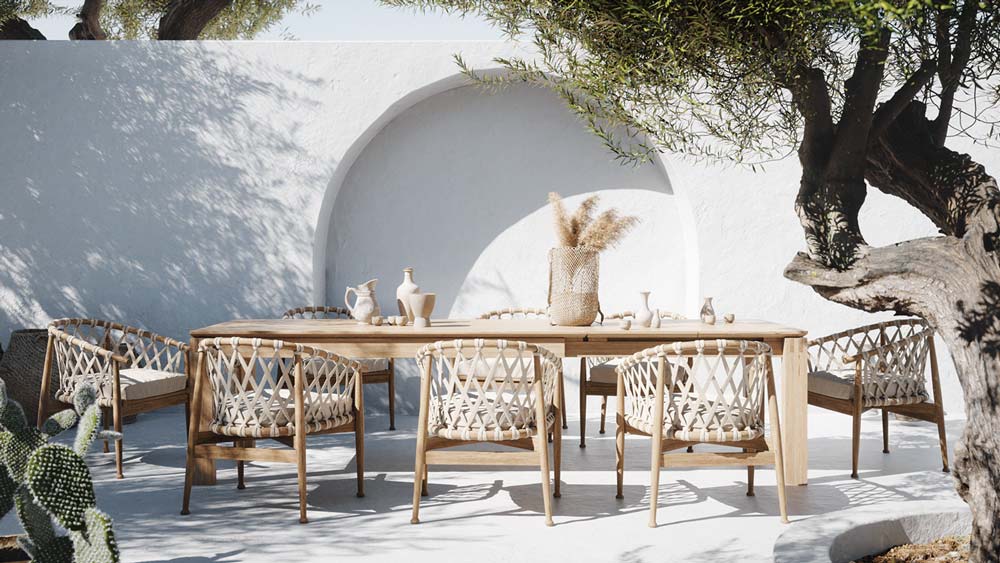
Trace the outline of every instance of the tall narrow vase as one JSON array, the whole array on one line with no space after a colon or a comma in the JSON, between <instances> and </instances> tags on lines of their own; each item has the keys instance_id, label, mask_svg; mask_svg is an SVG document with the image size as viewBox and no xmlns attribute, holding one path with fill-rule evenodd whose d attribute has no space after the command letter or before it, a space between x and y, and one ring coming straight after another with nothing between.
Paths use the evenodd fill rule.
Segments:
<instances>
[{"instance_id":1,"label":"tall narrow vase","mask_svg":"<svg viewBox=\"0 0 1000 563\"><path fill-rule=\"evenodd\" d=\"M650 327L653 319L653 314L649 307L649 301L650 291L641 291L640 293L641 301L640 306L635 314L635 323L639 326L646 327Z\"/></svg>"},{"instance_id":2,"label":"tall narrow vase","mask_svg":"<svg viewBox=\"0 0 1000 563\"><path fill-rule=\"evenodd\" d=\"M707 324L714 325L716 321L716 317L712 302L712 297L706 297L705 301L701 310L700 315L702 322Z\"/></svg>"},{"instance_id":3,"label":"tall narrow vase","mask_svg":"<svg viewBox=\"0 0 1000 563\"><path fill-rule=\"evenodd\" d=\"M409 303L409 296L415 293L419 292L419 287L413 280L413 268L408 267L403 269L404 277L403 282L398 286L396 291L397 303L399 309L400 315L405 315L408 319L408 321L412 323L414 319L414 315Z\"/></svg>"}]
</instances>

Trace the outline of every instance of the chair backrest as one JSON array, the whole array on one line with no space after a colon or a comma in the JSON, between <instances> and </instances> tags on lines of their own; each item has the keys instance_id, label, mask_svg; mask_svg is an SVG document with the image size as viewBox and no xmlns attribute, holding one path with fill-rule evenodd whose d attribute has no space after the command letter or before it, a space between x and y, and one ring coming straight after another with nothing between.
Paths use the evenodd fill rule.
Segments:
<instances>
[{"instance_id":1,"label":"chair backrest","mask_svg":"<svg viewBox=\"0 0 1000 563\"><path fill-rule=\"evenodd\" d=\"M350 318L350 312L346 309L341 307L311 306L290 309L284 312L282 318L285 319L325 319Z\"/></svg>"},{"instance_id":2,"label":"chair backrest","mask_svg":"<svg viewBox=\"0 0 1000 563\"><path fill-rule=\"evenodd\" d=\"M809 371L826 371L844 376L852 376L860 366L863 400L865 406L908 404L920 402L928 399L925 383L926 369L930 351L930 342L934 333L923 319L898 319L864 326L836 333L810 342L809 351Z\"/></svg>"},{"instance_id":3,"label":"chair backrest","mask_svg":"<svg viewBox=\"0 0 1000 563\"><path fill-rule=\"evenodd\" d=\"M547 310L543 308L524 308L514 307L492 310L479 315L479 319L485 319L496 320L522 318L547 318L548 314Z\"/></svg>"},{"instance_id":4,"label":"chair backrest","mask_svg":"<svg viewBox=\"0 0 1000 563\"><path fill-rule=\"evenodd\" d=\"M724 440L728 431L763 428L766 393L771 371L771 348L763 342L712 340L664 344L641 351L625 359L617 369L623 380L627 403L626 412L645 420L653 420L656 400L664 401L664 420L672 426L681 440L708 440L707 433L716 433L715 441ZM665 376L658 399L657 374L662 368Z\"/></svg>"},{"instance_id":5,"label":"chair backrest","mask_svg":"<svg viewBox=\"0 0 1000 563\"><path fill-rule=\"evenodd\" d=\"M211 385L213 426L241 429L238 434L246 436L264 436L287 435L294 429L297 374L301 374L301 383L306 423L350 415L360 386L360 363L327 351L275 340L218 337L202 341L199 348L200 361Z\"/></svg>"},{"instance_id":6,"label":"chair backrest","mask_svg":"<svg viewBox=\"0 0 1000 563\"><path fill-rule=\"evenodd\" d=\"M560 362L558 357L547 349L521 341L475 339L434 342L420 349L416 358L422 369L430 369L429 396L420 398L430 402L429 425L444 429L451 439L497 439L527 436L524 431L538 426L536 412L537 402L541 400L546 417L552 409L556 392Z\"/></svg>"},{"instance_id":7,"label":"chair backrest","mask_svg":"<svg viewBox=\"0 0 1000 563\"><path fill-rule=\"evenodd\" d=\"M52 321L47 329L54 338L54 349L59 377L59 388L56 395L68 396L73 394L79 385L90 382L97 388L99 399L111 399L112 363L117 358L120 367L143 368L180 373L185 371L186 352L182 348L184 344L139 328L97 319L66 318Z\"/></svg>"}]
</instances>

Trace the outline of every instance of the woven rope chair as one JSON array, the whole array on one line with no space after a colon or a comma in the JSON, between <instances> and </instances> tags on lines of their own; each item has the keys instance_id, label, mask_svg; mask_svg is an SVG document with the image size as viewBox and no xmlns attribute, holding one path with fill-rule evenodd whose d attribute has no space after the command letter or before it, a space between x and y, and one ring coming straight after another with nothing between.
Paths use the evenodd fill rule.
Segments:
<instances>
[{"instance_id":1,"label":"woven rope chair","mask_svg":"<svg viewBox=\"0 0 1000 563\"><path fill-rule=\"evenodd\" d=\"M580 447L585 449L587 400L588 396L600 396L602 400L601 404L599 433L604 434L606 430L606 417L608 397L616 395L617 387L617 376L615 370L620 359L612 356L592 356L580 358ZM605 320L635 319L635 313L627 310L606 316ZM682 315L666 311L660 311L660 320L682 320L686 318Z\"/></svg>"},{"instance_id":2,"label":"woven rope chair","mask_svg":"<svg viewBox=\"0 0 1000 563\"><path fill-rule=\"evenodd\" d=\"M113 425L115 432L122 433L122 418L170 406L187 403L188 392L186 371L188 344L141 329L103 320L74 318L66 318L52 321L48 327L48 340L41 384L37 423L40 427L56 406L50 404L51 371L52 361L56 362L58 378L54 392L56 402L72 405L75 393L81 385L90 384L97 390L97 401L102 410L104 428ZM123 478L123 438L115 439L115 459L117 478ZM104 441L104 452L109 452L109 444Z\"/></svg>"},{"instance_id":3,"label":"woven rope chair","mask_svg":"<svg viewBox=\"0 0 1000 563\"><path fill-rule=\"evenodd\" d=\"M491 310L480 315L478 319L485 320L500 320L523 319L531 319L535 318L544 319L548 319L548 313L546 309L542 308L531 308L511 307L501 309ZM561 368L560 370L560 382L559 386L560 400L562 405L566 405L564 383ZM562 429L568 429L567 411L563 408L561 414Z\"/></svg>"},{"instance_id":4,"label":"woven rope chair","mask_svg":"<svg viewBox=\"0 0 1000 563\"><path fill-rule=\"evenodd\" d=\"M882 409L883 453L889 453L888 434L888 413L892 412L937 424L943 471L948 472L948 455L940 381L933 336L934 332L925 321L918 319L901 319L864 326L809 341L809 404L852 416L852 477L858 478L861 413L871 409ZM925 385L927 363L930 365L933 401L929 398Z\"/></svg>"},{"instance_id":5,"label":"woven rope chair","mask_svg":"<svg viewBox=\"0 0 1000 563\"><path fill-rule=\"evenodd\" d=\"M362 380L363 384L387 384L389 418L389 430L395 430L395 366L393 358L378 358L374 359L356 359L361 364ZM282 319L350 319L350 313L347 309L336 307L309 306L290 309L283 314Z\"/></svg>"},{"instance_id":6,"label":"woven rope chair","mask_svg":"<svg viewBox=\"0 0 1000 563\"><path fill-rule=\"evenodd\" d=\"M626 433L651 436L652 441L649 527L655 527L660 467L681 467L746 465L748 469L748 495L753 496L754 466L774 464L777 478L779 509L782 521L787 523L780 430L770 348L759 342L716 340L677 343L649 348L625 359L617 366L617 498L623 498L624 440ZM740 448L743 452L684 453L680 454L665 453L700 443ZM770 418L769 437L765 438L765 402Z\"/></svg>"},{"instance_id":7,"label":"woven rope chair","mask_svg":"<svg viewBox=\"0 0 1000 563\"><path fill-rule=\"evenodd\" d=\"M427 494L427 466L432 465L540 465L546 525L553 525L551 513L547 433L553 432L555 496L560 496L561 429L558 423L560 405L557 393L560 359L544 348L518 341L478 340L439 341L421 348L416 357L422 371L413 500L412 524L418 523L420 497ZM481 442L491 442L530 452L437 451L441 449ZM465 376L470 371L485 374L482 378Z\"/></svg>"},{"instance_id":8,"label":"woven rope chair","mask_svg":"<svg viewBox=\"0 0 1000 563\"><path fill-rule=\"evenodd\" d=\"M190 420L182 514L189 514L190 498L196 459L233 459L238 461L238 489L244 489L244 462L252 460L293 463L297 465L300 522L306 524L306 435L353 432L355 437L358 497L364 496L364 439L363 398L359 363L324 350L273 340L233 338L216 338L200 344ZM293 451L256 447L257 439L271 439L291 447ZM210 436L198 431L198 422L205 408L211 411ZM201 386L207 383L211 386L212 405L202 405ZM232 447L217 444L233 441Z\"/></svg>"}]
</instances>

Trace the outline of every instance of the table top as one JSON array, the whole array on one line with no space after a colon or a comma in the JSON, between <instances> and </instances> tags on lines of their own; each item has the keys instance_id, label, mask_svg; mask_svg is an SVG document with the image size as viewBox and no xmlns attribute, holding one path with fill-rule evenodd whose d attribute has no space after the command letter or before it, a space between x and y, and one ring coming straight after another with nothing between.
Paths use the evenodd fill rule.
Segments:
<instances>
[{"instance_id":1,"label":"table top","mask_svg":"<svg viewBox=\"0 0 1000 563\"><path fill-rule=\"evenodd\" d=\"M550 325L547 319L529 319L475 319L471 320L451 319L432 320L430 327L397 326L361 324L351 319L287 319L233 320L193 330L190 335L194 338L229 336L257 338L327 340L407 340L411 339L430 340L465 338L598 340L671 340L694 339L771 339L804 337L807 331L762 320L739 320L730 324L720 322L714 325L708 325L697 320L663 320L660 328L637 327L634 323L630 330L621 329L619 321L606 321L604 325L573 327Z\"/></svg>"}]
</instances>

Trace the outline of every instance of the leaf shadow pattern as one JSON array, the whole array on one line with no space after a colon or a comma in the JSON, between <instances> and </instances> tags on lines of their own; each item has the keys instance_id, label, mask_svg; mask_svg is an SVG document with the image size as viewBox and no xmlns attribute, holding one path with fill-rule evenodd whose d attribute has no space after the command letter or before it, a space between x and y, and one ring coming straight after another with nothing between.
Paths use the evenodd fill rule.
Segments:
<instances>
[{"instance_id":1,"label":"leaf shadow pattern","mask_svg":"<svg viewBox=\"0 0 1000 563\"><path fill-rule=\"evenodd\" d=\"M981 285L981 291L982 297L979 302L971 306L960 300L956 304L961 317L959 323L959 335L970 344L978 344L984 353L995 359L1000 357L1000 283L990 281Z\"/></svg>"}]
</instances>

